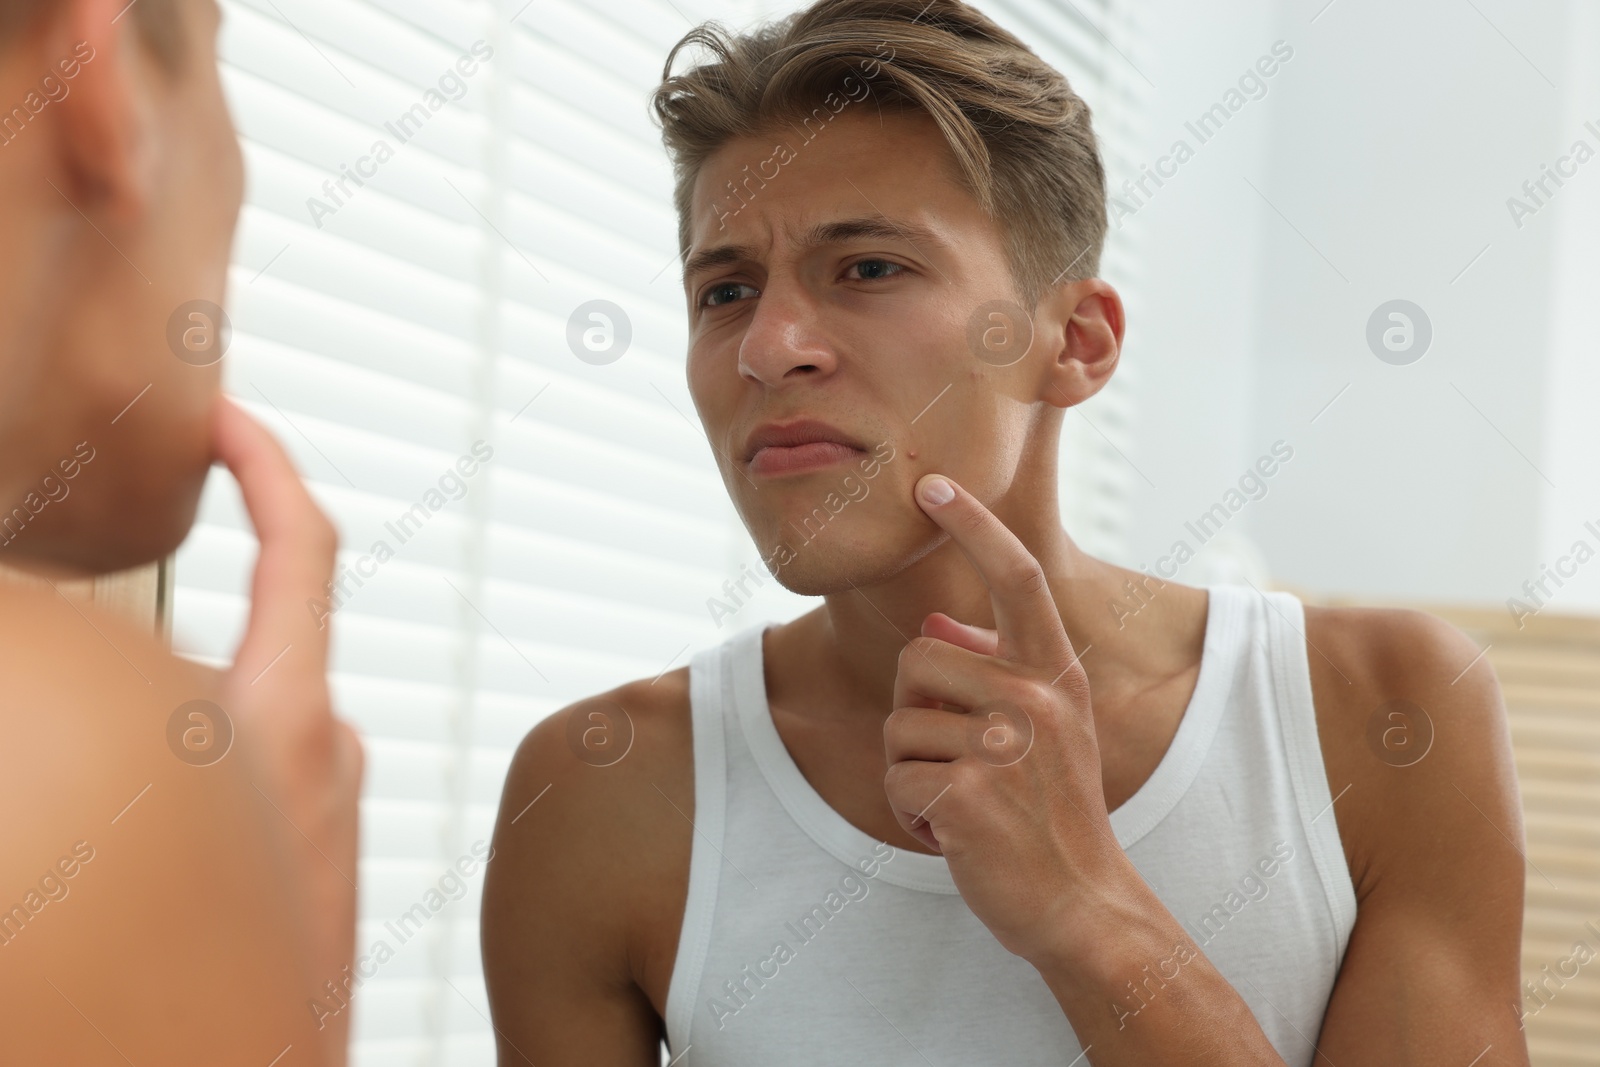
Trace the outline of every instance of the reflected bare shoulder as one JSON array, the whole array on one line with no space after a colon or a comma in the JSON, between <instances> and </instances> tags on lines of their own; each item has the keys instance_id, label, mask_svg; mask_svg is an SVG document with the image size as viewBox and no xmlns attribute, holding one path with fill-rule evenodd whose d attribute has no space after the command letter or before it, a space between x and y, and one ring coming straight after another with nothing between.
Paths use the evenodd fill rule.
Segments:
<instances>
[{"instance_id":1,"label":"reflected bare shoulder","mask_svg":"<svg viewBox=\"0 0 1600 1067\"><path fill-rule=\"evenodd\" d=\"M8 1006L7 1052L22 1062L98 1062L107 1052L107 1036L134 1061L200 1065L261 1063L293 1044L282 1064L320 1064L313 1017L307 1009L312 984L278 854L272 814L251 787L246 758L236 748L208 766L181 759L168 742L171 717L187 701L216 696L210 673L173 657L152 634L49 589L7 586L0 593L0 677L7 679L0 707L0 811L4 811L6 847L0 853L0 936L8 965L0 970L0 997Z\"/></svg>"}]
</instances>

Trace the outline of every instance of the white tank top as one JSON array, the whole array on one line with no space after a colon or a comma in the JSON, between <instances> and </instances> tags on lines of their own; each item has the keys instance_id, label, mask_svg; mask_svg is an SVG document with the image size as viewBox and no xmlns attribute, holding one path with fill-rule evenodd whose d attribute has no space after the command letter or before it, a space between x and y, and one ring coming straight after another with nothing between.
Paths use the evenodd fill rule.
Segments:
<instances>
[{"instance_id":1,"label":"white tank top","mask_svg":"<svg viewBox=\"0 0 1600 1067\"><path fill-rule=\"evenodd\" d=\"M684 1067L746 1067L753 1063L987 1064L1064 1067L1083 1051L1065 1015L1035 968L1001 947L959 896L943 857L892 848L857 829L829 806L805 779L777 734L766 699L761 623L693 656L691 667L695 813L687 902L666 1006L669 1055ZM1291 593L1220 584L1211 588L1198 683L1171 744L1150 778L1109 816L1112 831L1137 870L1244 1000L1286 1065L1307 1067L1356 916L1356 900L1336 824L1313 709L1301 603ZM1152 960L1148 972L1122 992L1115 1012L1130 1025L1178 966Z\"/></svg>"}]
</instances>

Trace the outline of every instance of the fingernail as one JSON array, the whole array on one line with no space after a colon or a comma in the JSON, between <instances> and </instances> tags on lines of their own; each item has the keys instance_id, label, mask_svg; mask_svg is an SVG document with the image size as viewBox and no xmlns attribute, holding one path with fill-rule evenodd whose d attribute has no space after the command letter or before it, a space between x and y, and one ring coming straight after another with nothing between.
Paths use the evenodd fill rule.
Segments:
<instances>
[{"instance_id":1,"label":"fingernail","mask_svg":"<svg viewBox=\"0 0 1600 1067\"><path fill-rule=\"evenodd\" d=\"M955 491L949 482L941 478L931 478L924 485L921 491L922 498L926 503L936 506L945 504L954 499Z\"/></svg>"}]
</instances>

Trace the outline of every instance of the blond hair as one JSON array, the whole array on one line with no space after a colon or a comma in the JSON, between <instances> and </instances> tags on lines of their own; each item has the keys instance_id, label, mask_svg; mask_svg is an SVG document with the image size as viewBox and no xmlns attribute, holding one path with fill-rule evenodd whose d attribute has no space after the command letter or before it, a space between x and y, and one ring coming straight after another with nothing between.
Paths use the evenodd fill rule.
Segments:
<instances>
[{"instance_id":1,"label":"blond hair","mask_svg":"<svg viewBox=\"0 0 1600 1067\"><path fill-rule=\"evenodd\" d=\"M937 125L955 159L963 185L1000 225L1017 291L1030 309L1058 280L1095 277L1107 227L1105 177L1087 104L1070 88L1066 78L1013 35L961 0L819 0L804 10L736 37L714 21L695 27L672 47L650 103L674 170L680 256L688 254L694 182L707 159L727 141L830 112L816 105L846 78L865 71L880 106L927 113ZM680 49L697 44L712 52L711 60L674 76L671 69Z\"/></svg>"}]
</instances>

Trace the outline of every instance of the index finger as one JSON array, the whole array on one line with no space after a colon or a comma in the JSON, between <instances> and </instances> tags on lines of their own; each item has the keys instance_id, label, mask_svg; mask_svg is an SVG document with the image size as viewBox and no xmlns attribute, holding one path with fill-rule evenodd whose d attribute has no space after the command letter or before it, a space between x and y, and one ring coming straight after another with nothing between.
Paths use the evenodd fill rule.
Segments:
<instances>
[{"instance_id":1,"label":"index finger","mask_svg":"<svg viewBox=\"0 0 1600 1067\"><path fill-rule=\"evenodd\" d=\"M1058 669L1072 663L1076 657L1063 625L1043 568L1019 538L984 505L947 476L929 474L918 481L914 492L921 509L946 531L971 562L990 591L999 641L997 653L1000 657Z\"/></svg>"},{"instance_id":2,"label":"index finger","mask_svg":"<svg viewBox=\"0 0 1600 1067\"><path fill-rule=\"evenodd\" d=\"M325 600L338 546L335 528L311 496L280 442L260 423L227 397L219 395L214 413L213 434L215 457L227 466L240 486L244 503L260 543L252 584L250 614L245 634L234 657L248 671L262 668L292 645L299 655L311 655L313 670L325 672L330 630L307 606Z\"/></svg>"}]
</instances>

